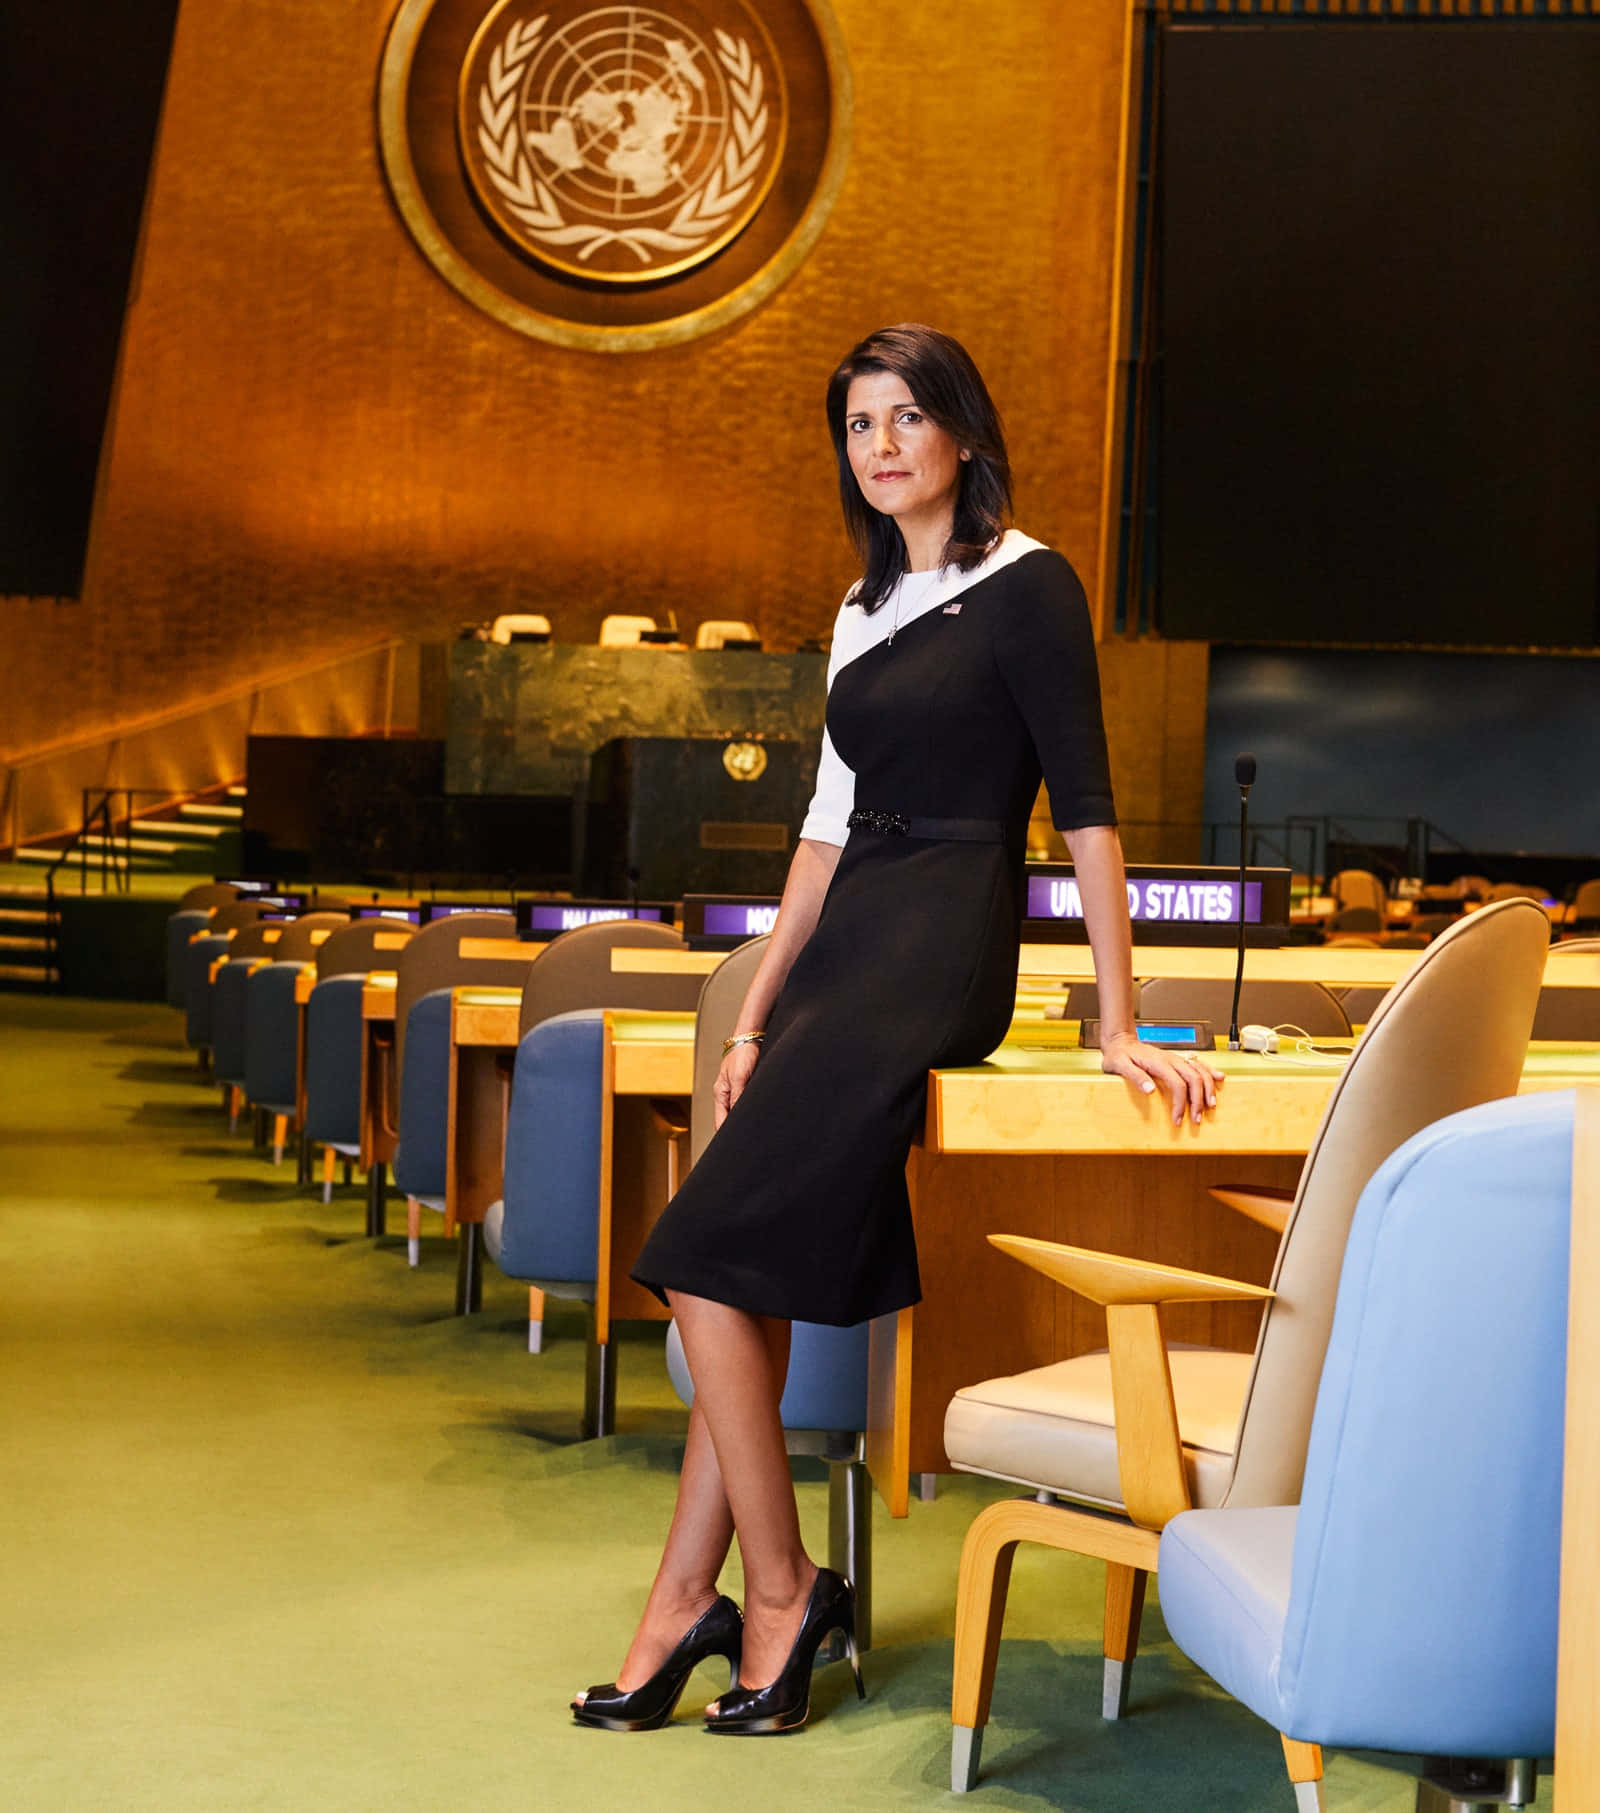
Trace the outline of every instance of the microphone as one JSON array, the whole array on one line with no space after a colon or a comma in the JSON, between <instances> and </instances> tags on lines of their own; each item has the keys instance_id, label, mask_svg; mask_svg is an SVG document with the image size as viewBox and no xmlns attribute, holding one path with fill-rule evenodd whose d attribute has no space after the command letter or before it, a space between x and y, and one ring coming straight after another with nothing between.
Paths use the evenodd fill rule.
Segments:
<instances>
[{"instance_id":1,"label":"microphone","mask_svg":"<svg viewBox=\"0 0 1600 1813\"><path fill-rule=\"evenodd\" d=\"M1245 957L1245 926L1246 864L1249 791L1256 778L1257 764L1253 754L1243 752L1236 758L1234 771L1240 794L1239 894L1237 956L1228 1045L1230 1052L1241 1049L1238 1016Z\"/></svg>"}]
</instances>

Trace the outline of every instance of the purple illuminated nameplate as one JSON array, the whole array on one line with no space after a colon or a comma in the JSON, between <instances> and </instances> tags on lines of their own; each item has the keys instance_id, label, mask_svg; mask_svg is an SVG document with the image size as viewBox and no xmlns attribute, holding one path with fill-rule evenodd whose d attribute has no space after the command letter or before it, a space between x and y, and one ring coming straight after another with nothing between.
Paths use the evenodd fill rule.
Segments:
<instances>
[{"instance_id":1,"label":"purple illuminated nameplate","mask_svg":"<svg viewBox=\"0 0 1600 1813\"><path fill-rule=\"evenodd\" d=\"M444 918L466 914L483 913L507 914L508 908L503 904L481 903L449 903L434 901L428 903L424 910L427 923Z\"/></svg>"},{"instance_id":2,"label":"purple illuminated nameplate","mask_svg":"<svg viewBox=\"0 0 1600 1813\"><path fill-rule=\"evenodd\" d=\"M703 931L706 936L749 938L771 933L779 908L775 903L758 905L744 903L708 902L704 909Z\"/></svg>"},{"instance_id":3,"label":"purple illuminated nameplate","mask_svg":"<svg viewBox=\"0 0 1600 1813\"><path fill-rule=\"evenodd\" d=\"M644 920L660 923L664 918L664 909L659 906L611 906L597 905L583 906L549 903L531 905L527 911L527 928L533 931L560 932L591 924L624 920Z\"/></svg>"},{"instance_id":4,"label":"purple illuminated nameplate","mask_svg":"<svg viewBox=\"0 0 1600 1813\"><path fill-rule=\"evenodd\" d=\"M1169 925L1238 923L1239 882L1222 880L1129 880L1127 885L1130 918L1136 923ZM1033 919L1081 921L1084 914L1075 878L1030 875L1027 888L1027 917ZM1261 922L1261 883L1245 883L1246 923Z\"/></svg>"},{"instance_id":5,"label":"purple illuminated nameplate","mask_svg":"<svg viewBox=\"0 0 1600 1813\"><path fill-rule=\"evenodd\" d=\"M421 923L421 908L388 907L371 905L357 907L355 916L359 919L389 919L416 925Z\"/></svg>"}]
</instances>

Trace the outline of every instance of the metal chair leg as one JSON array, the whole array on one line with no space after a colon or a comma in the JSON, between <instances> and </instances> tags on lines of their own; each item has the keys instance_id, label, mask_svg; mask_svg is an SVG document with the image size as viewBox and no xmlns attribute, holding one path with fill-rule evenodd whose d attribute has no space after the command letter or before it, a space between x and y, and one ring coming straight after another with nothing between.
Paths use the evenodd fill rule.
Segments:
<instances>
[{"instance_id":1,"label":"metal chair leg","mask_svg":"<svg viewBox=\"0 0 1600 1813\"><path fill-rule=\"evenodd\" d=\"M387 1169L383 1162L376 1162L369 1168L368 1181L366 1233L367 1238L379 1238L386 1234Z\"/></svg>"},{"instance_id":2,"label":"metal chair leg","mask_svg":"<svg viewBox=\"0 0 1600 1813\"><path fill-rule=\"evenodd\" d=\"M856 1642L858 1653L871 1648L872 1614L872 1560L871 1489L866 1467L858 1449L854 1459L829 1464L829 1566L852 1582L856 1596ZM837 1657L830 1638L829 1660L844 1655L844 1645L839 1642Z\"/></svg>"},{"instance_id":3,"label":"metal chair leg","mask_svg":"<svg viewBox=\"0 0 1600 1813\"><path fill-rule=\"evenodd\" d=\"M586 1440L609 1436L615 1432L616 1368L614 1346L611 1342L601 1343L596 1338L594 1314L591 1306L587 1336L585 1399L581 1435Z\"/></svg>"},{"instance_id":4,"label":"metal chair leg","mask_svg":"<svg viewBox=\"0 0 1600 1813\"><path fill-rule=\"evenodd\" d=\"M1529 1758L1493 1760L1431 1758L1427 1770L1417 1785L1416 1813L1491 1813L1503 1807L1521 1808L1531 1805L1537 1796L1537 1760Z\"/></svg>"}]
</instances>

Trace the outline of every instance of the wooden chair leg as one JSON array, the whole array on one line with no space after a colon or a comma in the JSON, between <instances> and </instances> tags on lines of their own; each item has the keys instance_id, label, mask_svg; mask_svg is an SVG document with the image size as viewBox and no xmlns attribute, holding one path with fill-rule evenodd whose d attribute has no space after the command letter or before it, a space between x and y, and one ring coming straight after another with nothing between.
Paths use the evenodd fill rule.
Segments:
<instances>
[{"instance_id":1,"label":"wooden chair leg","mask_svg":"<svg viewBox=\"0 0 1600 1813\"><path fill-rule=\"evenodd\" d=\"M288 1134L289 1116L282 1114L275 1114L273 1118L273 1156L272 1161L275 1166L281 1165Z\"/></svg>"},{"instance_id":2,"label":"wooden chair leg","mask_svg":"<svg viewBox=\"0 0 1600 1813\"><path fill-rule=\"evenodd\" d=\"M1144 1577L1157 1566L1159 1533L1051 1502L1042 1495L1036 1499L1009 1499L990 1506L973 1521L963 1546L958 1583L953 1696L952 1791L965 1792L976 1782L983 1731L987 1722L1013 1552L1017 1541L1028 1541L1097 1558L1122 1570L1127 1579L1108 1580L1107 1608L1108 1649L1114 1624L1128 1653L1119 1660L1131 1661L1143 1599Z\"/></svg>"},{"instance_id":3,"label":"wooden chair leg","mask_svg":"<svg viewBox=\"0 0 1600 1813\"><path fill-rule=\"evenodd\" d=\"M1105 1600L1103 1696L1102 1716L1107 1719L1118 1719L1126 1714L1132 1665L1136 1655L1148 1576L1145 1570L1108 1561Z\"/></svg>"},{"instance_id":4,"label":"wooden chair leg","mask_svg":"<svg viewBox=\"0 0 1600 1813\"><path fill-rule=\"evenodd\" d=\"M336 1161L338 1156L333 1145L323 1146L321 1171L322 1189L322 1200L325 1205L331 1203Z\"/></svg>"},{"instance_id":5,"label":"wooden chair leg","mask_svg":"<svg viewBox=\"0 0 1600 1813\"><path fill-rule=\"evenodd\" d=\"M1009 1505L991 1506L975 1519L963 1544L959 1571L953 1680L951 1791L968 1792L975 1784L979 1766L983 1731L988 1719L1009 1583L1017 1538L1007 1528Z\"/></svg>"},{"instance_id":6,"label":"wooden chair leg","mask_svg":"<svg viewBox=\"0 0 1600 1813\"><path fill-rule=\"evenodd\" d=\"M421 1203L415 1198L407 1196L407 1232L408 1262L411 1267L418 1267L420 1259Z\"/></svg>"},{"instance_id":7,"label":"wooden chair leg","mask_svg":"<svg viewBox=\"0 0 1600 1813\"><path fill-rule=\"evenodd\" d=\"M1281 1740L1289 1776L1295 1792L1297 1813L1323 1813L1324 1805L1322 1794L1323 1762L1320 1745L1304 1743L1282 1735Z\"/></svg>"},{"instance_id":8,"label":"wooden chair leg","mask_svg":"<svg viewBox=\"0 0 1600 1813\"><path fill-rule=\"evenodd\" d=\"M542 1350L542 1340L546 1295L544 1291L535 1286L529 1286L529 1328L528 1349L531 1354L539 1354Z\"/></svg>"}]
</instances>

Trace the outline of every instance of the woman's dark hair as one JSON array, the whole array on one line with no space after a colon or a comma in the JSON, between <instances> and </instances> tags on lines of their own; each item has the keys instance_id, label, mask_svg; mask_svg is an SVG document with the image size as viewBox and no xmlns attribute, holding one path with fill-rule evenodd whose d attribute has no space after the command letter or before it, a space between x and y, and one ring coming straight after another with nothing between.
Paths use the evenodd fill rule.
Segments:
<instances>
[{"instance_id":1,"label":"woman's dark hair","mask_svg":"<svg viewBox=\"0 0 1600 1813\"><path fill-rule=\"evenodd\" d=\"M837 458L840 494L846 526L862 562L863 575L853 600L869 613L879 607L907 569L905 541L893 518L875 509L863 496L849 461L846 404L851 381L868 372L889 372L903 379L919 409L971 455L961 465L953 524L939 564L967 571L979 564L1003 530L1011 507L1010 471L1000 418L974 361L959 342L931 327L909 322L881 329L854 347L829 380L826 402L827 419Z\"/></svg>"}]
</instances>

